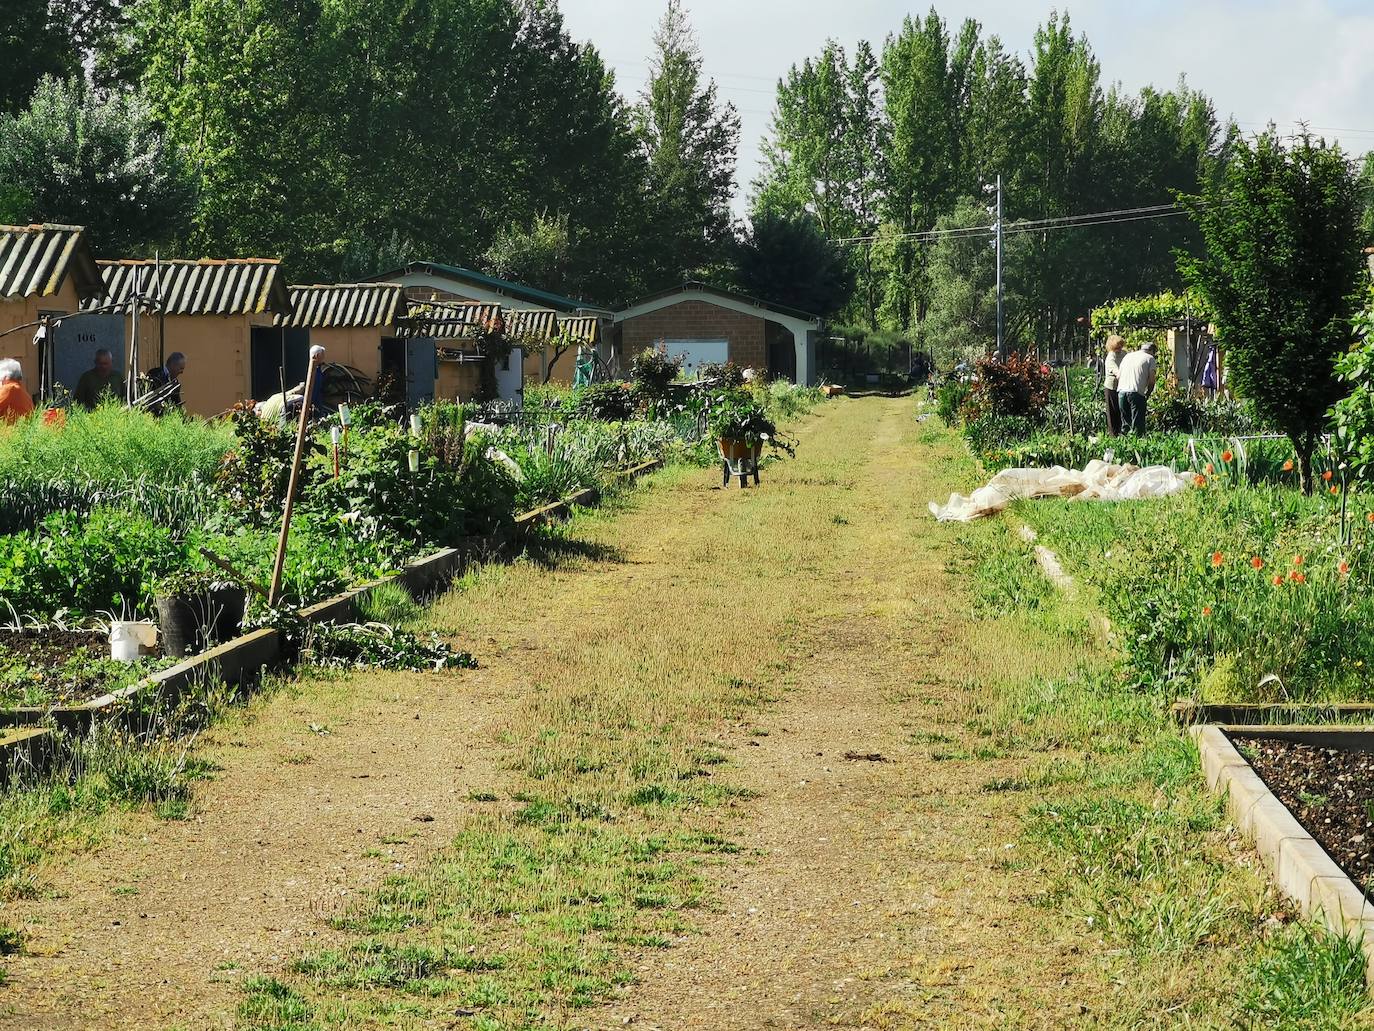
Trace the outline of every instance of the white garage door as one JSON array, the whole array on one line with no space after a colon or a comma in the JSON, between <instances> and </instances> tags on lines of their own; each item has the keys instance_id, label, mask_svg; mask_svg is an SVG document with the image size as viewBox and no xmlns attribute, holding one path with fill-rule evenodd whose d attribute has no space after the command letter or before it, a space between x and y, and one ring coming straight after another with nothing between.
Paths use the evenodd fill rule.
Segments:
<instances>
[{"instance_id":1,"label":"white garage door","mask_svg":"<svg viewBox=\"0 0 1374 1031\"><path fill-rule=\"evenodd\" d=\"M728 359L728 342L724 340L666 340L665 345L668 357L681 358L684 375L688 378L696 378L699 374L701 367L708 364L724 364Z\"/></svg>"}]
</instances>

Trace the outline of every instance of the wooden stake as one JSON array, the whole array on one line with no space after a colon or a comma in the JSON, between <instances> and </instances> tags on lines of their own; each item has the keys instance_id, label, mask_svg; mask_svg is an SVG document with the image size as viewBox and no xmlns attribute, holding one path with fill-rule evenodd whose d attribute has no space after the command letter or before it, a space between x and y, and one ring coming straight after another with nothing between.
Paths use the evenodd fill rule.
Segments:
<instances>
[{"instance_id":1,"label":"wooden stake","mask_svg":"<svg viewBox=\"0 0 1374 1031\"><path fill-rule=\"evenodd\" d=\"M293 460L284 507L282 522L268 599L269 608L275 607L280 600L282 578L294 502L305 445L317 370L325 351L323 346L315 345L310 348L309 362Z\"/></svg>"}]
</instances>

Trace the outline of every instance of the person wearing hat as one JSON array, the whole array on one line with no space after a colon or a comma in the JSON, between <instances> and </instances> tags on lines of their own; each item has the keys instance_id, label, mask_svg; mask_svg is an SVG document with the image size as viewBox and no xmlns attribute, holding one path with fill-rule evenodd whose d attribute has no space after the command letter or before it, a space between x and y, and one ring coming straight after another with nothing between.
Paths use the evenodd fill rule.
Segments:
<instances>
[{"instance_id":1,"label":"person wearing hat","mask_svg":"<svg viewBox=\"0 0 1374 1031\"><path fill-rule=\"evenodd\" d=\"M1146 432L1146 420L1148 399L1156 386L1157 376L1156 344L1151 340L1121 359L1117 380L1117 389L1122 421L1122 430L1126 433L1142 434Z\"/></svg>"}]
</instances>

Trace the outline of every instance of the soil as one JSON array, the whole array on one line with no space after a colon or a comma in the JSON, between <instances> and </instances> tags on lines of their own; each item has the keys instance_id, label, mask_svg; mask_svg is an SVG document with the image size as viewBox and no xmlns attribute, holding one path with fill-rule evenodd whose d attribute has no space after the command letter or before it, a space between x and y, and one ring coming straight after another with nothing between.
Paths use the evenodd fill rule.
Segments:
<instances>
[{"instance_id":1,"label":"soil","mask_svg":"<svg viewBox=\"0 0 1374 1031\"><path fill-rule=\"evenodd\" d=\"M0 706L54 706L78 704L91 700L132 682L152 667L141 662L137 667L114 664L110 658L108 636L101 631L43 629L5 632L0 635Z\"/></svg>"},{"instance_id":2,"label":"soil","mask_svg":"<svg viewBox=\"0 0 1374 1031\"><path fill-rule=\"evenodd\" d=\"M1369 887L1374 886L1374 758L1374 753L1320 747L1275 739L1248 739L1241 748L1267 785L1358 886L1374 899Z\"/></svg>"}]
</instances>

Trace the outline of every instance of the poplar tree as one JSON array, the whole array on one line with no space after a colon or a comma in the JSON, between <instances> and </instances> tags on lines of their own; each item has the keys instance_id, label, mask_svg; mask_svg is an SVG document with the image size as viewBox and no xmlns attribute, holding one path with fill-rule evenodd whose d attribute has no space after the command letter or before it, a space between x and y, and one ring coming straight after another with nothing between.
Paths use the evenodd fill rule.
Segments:
<instances>
[{"instance_id":1,"label":"poplar tree","mask_svg":"<svg viewBox=\"0 0 1374 1031\"><path fill-rule=\"evenodd\" d=\"M693 276L723 261L734 234L730 211L740 121L733 104L719 102L715 80L703 80L701 55L681 0L670 0L656 31L649 78L636 111L637 130L647 167L648 218L652 248L643 258L661 286Z\"/></svg>"}]
</instances>

